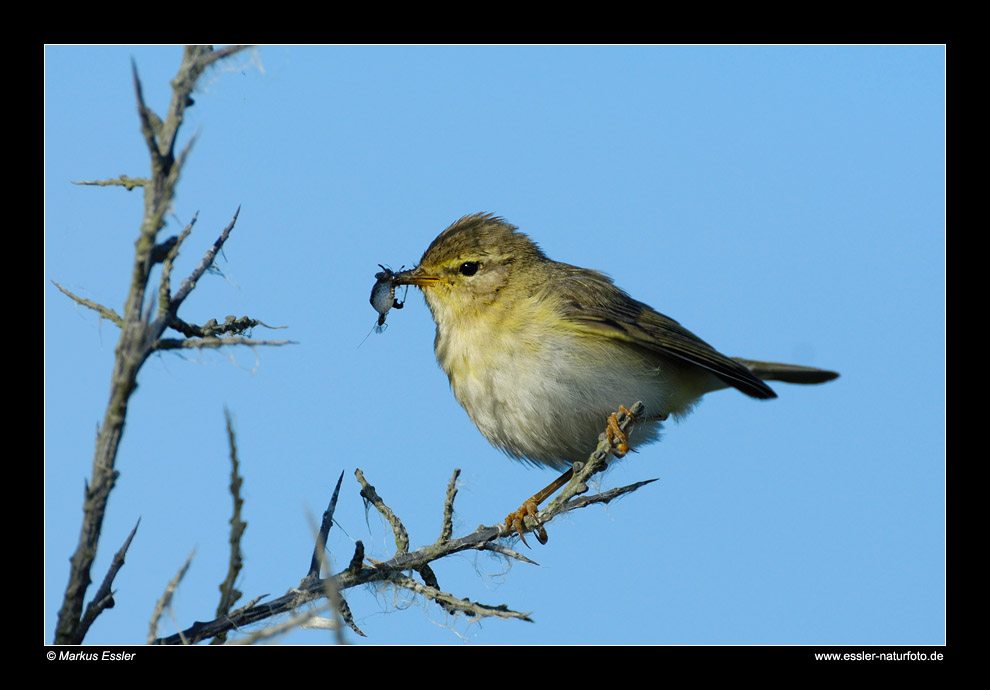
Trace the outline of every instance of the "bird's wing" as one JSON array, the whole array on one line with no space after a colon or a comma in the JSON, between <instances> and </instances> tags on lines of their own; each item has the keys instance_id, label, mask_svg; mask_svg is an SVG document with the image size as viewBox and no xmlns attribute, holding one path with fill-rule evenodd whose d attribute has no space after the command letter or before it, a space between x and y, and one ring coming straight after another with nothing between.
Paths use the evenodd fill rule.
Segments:
<instances>
[{"instance_id":1,"label":"bird's wing","mask_svg":"<svg viewBox=\"0 0 990 690\"><path fill-rule=\"evenodd\" d=\"M623 340L664 356L678 359L710 371L726 383L753 397L760 398L776 398L775 392L742 364L722 354L674 320L656 311L649 306L632 298L613 284L610 278L598 272L567 266L567 270L554 284L554 294L560 299L558 307L563 317L590 334Z\"/></svg>"}]
</instances>

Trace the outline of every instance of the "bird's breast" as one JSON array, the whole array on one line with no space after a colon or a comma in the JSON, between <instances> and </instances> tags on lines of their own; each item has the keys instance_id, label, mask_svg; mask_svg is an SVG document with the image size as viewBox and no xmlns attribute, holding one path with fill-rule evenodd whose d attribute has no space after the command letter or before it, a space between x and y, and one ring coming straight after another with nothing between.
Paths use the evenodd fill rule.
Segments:
<instances>
[{"instance_id":1,"label":"bird's breast","mask_svg":"<svg viewBox=\"0 0 990 690\"><path fill-rule=\"evenodd\" d=\"M661 366L639 350L611 340L583 334L559 324L554 329L545 326L554 322L532 313L528 318L508 322L504 319L478 319L468 325L462 321L458 328L445 328L438 322L436 353L440 365L448 375L453 392L479 430L491 443L513 457L560 468L576 460L585 460L594 449L609 414L640 399L656 415L666 414L667 385ZM659 424L643 424L632 440L642 445L658 438Z\"/></svg>"}]
</instances>

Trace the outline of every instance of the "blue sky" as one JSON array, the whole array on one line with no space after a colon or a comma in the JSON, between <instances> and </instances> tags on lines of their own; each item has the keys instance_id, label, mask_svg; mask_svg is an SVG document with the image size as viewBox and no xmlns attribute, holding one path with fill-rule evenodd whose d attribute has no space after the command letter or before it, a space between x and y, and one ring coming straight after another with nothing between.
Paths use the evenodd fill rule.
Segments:
<instances>
[{"instance_id":1,"label":"blue sky","mask_svg":"<svg viewBox=\"0 0 990 690\"><path fill-rule=\"evenodd\" d=\"M312 531L342 469L345 477L329 547L338 571L361 539L372 558L387 559L394 548L387 525L363 507L352 472L359 467L405 522L414 546L432 542L439 532L444 489L454 467L462 468L456 534L494 523L554 476L508 459L488 445L455 401L432 353L433 324L422 298L413 292L384 333L366 338L377 317L367 300L379 264L413 266L434 236L464 213L494 211L530 234L555 259L604 271L632 295L676 319L726 354L822 366L842 372L840 380L821 387L775 386L780 398L761 403L729 390L710 395L691 416L605 474L604 489L655 476L661 480L610 506L577 511L549 525L550 543L528 552L539 568L466 553L435 565L441 587L460 596L530 612L535 623L451 620L435 607L390 588L344 593L366 638L348 637L355 644L937 644L945 642L945 50L942 46L788 47L262 47L208 73L201 82L181 139L198 134L164 238L200 214L176 270L186 276L240 205L240 217L223 254L179 314L189 322L245 315L288 328L254 335L298 341L290 347L160 354L147 361L131 404L94 579L98 581L138 517L142 523L116 582L117 606L99 617L87 642L140 643L156 599L191 551L196 554L161 633L212 617L225 571L230 504L224 406L233 413L245 483L244 596L280 595L306 574ZM46 47L45 52L45 603L43 638L50 642L80 525L82 492L107 399L117 328L59 294L50 281L121 311L141 215L141 192L74 186L71 181L148 174L148 158L138 127L130 70L134 58L150 105L164 112L180 47ZM325 631L296 631L282 642L319 645L333 640Z\"/></svg>"}]
</instances>

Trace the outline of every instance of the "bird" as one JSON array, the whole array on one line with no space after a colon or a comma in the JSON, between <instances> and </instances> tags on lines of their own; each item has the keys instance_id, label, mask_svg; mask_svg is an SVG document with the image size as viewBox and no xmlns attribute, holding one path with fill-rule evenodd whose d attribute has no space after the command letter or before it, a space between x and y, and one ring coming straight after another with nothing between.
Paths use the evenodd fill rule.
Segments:
<instances>
[{"instance_id":1,"label":"bird","mask_svg":"<svg viewBox=\"0 0 990 690\"><path fill-rule=\"evenodd\" d=\"M536 514L536 506L567 480L573 463L586 460L606 426L616 456L659 439L664 420L684 418L705 394L730 387L756 399L777 397L765 380L814 385L835 379L839 374L824 369L725 356L676 321L628 295L603 273L550 259L534 240L504 219L490 213L475 213L456 220L432 241L414 268L386 276L396 285L411 285L421 289L436 326L434 352L455 396L486 440L513 459L565 471L559 480L531 498L506 519L507 527L523 536L522 517ZM615 423L616 412L640 400L646 411L627 440ZM545 544L542 526L536 536Z\"/></svg>"}]
</instances>

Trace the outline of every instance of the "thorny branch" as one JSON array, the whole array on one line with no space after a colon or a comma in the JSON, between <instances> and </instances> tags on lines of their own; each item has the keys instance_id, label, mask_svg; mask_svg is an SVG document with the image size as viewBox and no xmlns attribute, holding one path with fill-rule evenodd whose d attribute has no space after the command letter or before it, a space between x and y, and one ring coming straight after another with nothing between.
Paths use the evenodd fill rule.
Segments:
<instances>
[{"instance_id":1,"label":"thorny branch","mask_svg":"<svg viewBox=\"0 0 990 690\"><path fill-rule=\"evenodd\" d=\"M396 543L396 555L391 559L382 563L365 561L362 541L356 542L355 553L346 569L325 579L317 576L312 565L298 587L267 603L251 605L210 622L197 622L187 629L169 637L155 640L155 644L192 644L272 617L291 613L299 607L322 598L331 598L344 622L361 634L354 623L341 592L354 587L377 583L391 583L434 601L449 614L471 617L492 617L532 621L528 613L516 612L503 605L485 604L458 597L442 590L431 567L431 563L456 553L469 550L490 551L530 564L535 562L497 540L507 535L504 523L491 526L480 526L474 533L453 539L450 523L456 491L454 486L460 470L455 470L449 484L443 510L443 525L440 536L433 544L413 551L408 550L408 535L400 519L368 481L360 469L354 472L361 487L360 495L375 507L391 525ZM547 525L558 515L594 504L605 504L656 480L649 480L591 495L584 495L588 490L587 482L592 475L606 468L611 446L602 433L599 445L587 462L574 466L574 478L562 489L560 497L537 515L540 524ZM618 414L618 427L628 434L644 410L640 402L630 408L631 416ZM339 480L323 523L328 530L340 485ZM317 539L317 550L322 550L326 540L326 532L321 531ZM527 517L526 529L531 529L536 525ZM415 579L410 573L419 573L422 581ZM293 626L279 625L280 630Z\"/></svg>"},{"instance_id":2,"label":"thorny branch","mask_svg":"<svg viewBox=\"0 0 990 690\"><path fill-rule=\"evenodd\" d=\"M243 479L241 475L235 435L229 410L224 410L230 450L231 470L230 493L233 498L233 512L230 521L230 555L227 576L220 586L221 598L217 608L217 617L227 615L243 593L236 588L236 581L243 567L243 557L241 549L241 539L248 525L242 518L242 509L244 500L241 494ZM222 645L225 636L220 636L213 641Z\"/></svg>"},{"instance_id":3,"label":"thorny branch","mask_svg":"<svg viewBox=\"0 0 990 690\"><path fill-rule=\"evenodd\" d=\"M97 614L107 607L92 603L83 616L84 599L91 580L91 570L97 551L108 499L119 474L115 467L117 451L123 432L130 397L137 385L137 376L144 362L154 351L184 347L215 347L234 344L279 345L289 341L259 341L241 336L246 329L261 323L253 319L235 320L228 330L218 330L213 326L194 327L178 319L177 312L201 275L208 269L233 228L237 213L177 292L172 296L168 283L173 263L183 239L187 238L195 220L179 235L158 244L157 238L174 198L174 191L192 142L175 156L176 139L186 108L193 104L191 94L198 78L215 62L244 49L240 45L214 51L210 46L190 46L184 50L182 62L172 85L172 98L164 121L146 105L135 65L132 70L141 131L151 159L151 178L134 178L123 175L116 179L80 183L101 186L122 186L129 191L139 186L144 191L144 210L137 241L129 288L122 313L75 295L56 283L56 287L80 305L92 309L121 328L111 380L109 402L97 438L90 479L85 485L82 528L77 546L70 560L70 576L56 626L55 639L56 644L80 644ZM151 309L143 311L153 269L157 263L163 263L158 308L153 319ZM162 339L163 332L170 327L187 336L186 340ZM112 583L106 580L97 596L105 596ZM190 338L188 331L199 328L204 335ZM111 568L110 579L120 565Z\"/></svg>"}]
</instances>

